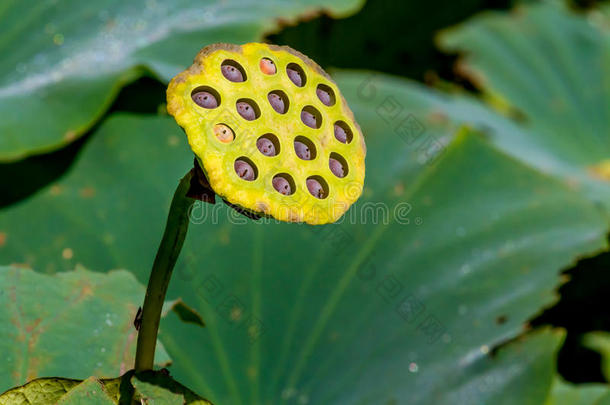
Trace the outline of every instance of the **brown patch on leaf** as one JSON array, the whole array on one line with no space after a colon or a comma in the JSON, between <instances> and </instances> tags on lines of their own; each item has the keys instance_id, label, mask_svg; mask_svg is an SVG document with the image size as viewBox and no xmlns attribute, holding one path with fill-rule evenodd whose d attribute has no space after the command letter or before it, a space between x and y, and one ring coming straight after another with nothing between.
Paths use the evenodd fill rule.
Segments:
<instances>
[{"instance_id":1,"label":"brown patch on leaf","mask_svg":"<svg viewBox=\"0 0 610 405\"><path fill-rule=\"evenodd\" d=\"M7 238L7 234L4 232L0 232L0 247L3 247L6 243Z\"/></svg>"},{"instance_id":2,"label":"brown patch on leaf","mask_svg":"<svg viewBox=\"0 0 610 405\"><path fill-rule=\"evenodd\" d=\"M610 158L601 162L596 165L590 167L589 170L591 176L597 179L610 182Z\"/></svg>"},{"instance_id":3,"label":"brown patch on leaf","mask_svg":"<svg viewBox=\"0 0 610 405\"><path fill-rule=\"evenodd\" d=\"M483 89L485 85L486 81L485 77L482 73L471 66L461 57L455 65L454 70L457 75L462 77L470 81L475 87L479 89Z\"/></svg>"},{"instance_id":4,"label":"brown patch on leaf","mask_svg":"<svg viewBox=\"0 0 610 405\"><path fill-rule=\"evenodd\" d=\"M58 185L52 185L50 189L50 194L53 196L57 196L61 194L62 190L62 188Z\"/></svg>"},{"instance_id":5,"label":"brown patch on leaf","mask_svg":"<svg viewBox=\"0 0 610 405\"><path fill-rule=\"evenodd\" d=\"M68 248L64 248L62 252L62 258L68 260L72 259L74 254L73 253L72 249Z\"/></svg>"},{"instance_id":6,"label":"brown patch on leaf","mask_svg":"<svg viewBox=\"0 0 610 405\"><path fill-rule=\"evenodd\" d=\"M64 135L64 140L71 142L71 141L75 140L77 135L76 131L72 130L68 130Z\"/></svg>"},{"instance_id":7,"label":"brown patch on leaf","mask_svg":"<svg viewBox=\"0 0 610 405\"><path fill-rule=\"evenodd\" d=\"M79 190L79 192L80 196L83 198L91 198L95 196L95 189L92 187L85 187Z\"/></svg>"}]
</instances>

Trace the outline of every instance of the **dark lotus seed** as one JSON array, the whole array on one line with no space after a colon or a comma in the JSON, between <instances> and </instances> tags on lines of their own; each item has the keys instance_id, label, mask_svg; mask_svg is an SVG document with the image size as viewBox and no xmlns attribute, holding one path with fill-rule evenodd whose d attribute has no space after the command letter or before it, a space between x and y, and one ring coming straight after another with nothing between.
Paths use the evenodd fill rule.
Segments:
<instances>
[{"instance_id":1,"label":"dark lotus seed","mask_svg":"<svg viewBox=\"0 0 610 405\"><path fill-rule=\"evenodd\" d=\"M228 65L222 65L221 67L221 71L224 77L233 82L242 82L245 80L241 71L235 67L227 64Z\"/></svg>"},{"instance_id":2,"label":"dark lotus seed","mask_svg":"<svg viewBox=\"0 0 610 405\"><path fill-rule=\"evenodd\" d=\"M301 119L303 123L309 127L313 128L317 128L316 117L311 113L305 110L302 110L301 115Z\"/></svg>"},{"instance_id":3,"label":"dark lotus seed","mask_svg":"<svg viewBox=\"0 0 610 405\"><path fill-rule=\"evenodd\" d=\"M204 91L200 91L192 95L192 98L195 103L201 107L209 109L215 108L219 105L214 95L208 92Z\"/></svg>"},{"instance_id":4,"label":"dark lotus seed","mask_svg":"<svg viewBox=\"0 0 610 405\"><path fill-rule=\"evenodd\" d=\"M334 134L336 139L343 143L347 143L347 134L345 130L339 125L338 124L334 124Z\"/></svg>"},{"instance_id":5,"label":"dark lotus seed","mask_svg":"<svg viewBox=\"0 0 610 405\"><path fill-rule=\"evenodd\" d=\"M323 199L324 197L324 190L322 186L317 180L313 179L307 179L306 184L309 191L313 196L319 199Z\"/></svg>"},{"instance_id":6,"label":"dark lotus seed","mask_svg":"<svg viewBox=\"0 0 610 405\"><path fill-rule=\"evenodd\" d=\"M286 70L288 76L293 83L299 87L303 87L303 83L301 75L297 70L291 68L287 68Z\"/></svg>"},{"instance_id":7,"label":"dark lotus seed","mask_svg":"<svg viewBox=\"0 0 610 405\"><path fill-rule=\"evenodd\" d=\"M236 160L234 165L234 169L240 178L244 180L250 181L254 180L255 176L254 170L250 164L242 160Z\"/></svg>"},{"instance_id":8,"label":"dark lotus seed","mask_svg":"<svg viewBox=\"0 0 610 405\"><path fill-rule=\"evenodd\" d=\"M260 60L259 66L262 72L269 75L272 75L276 73L276 67L273 61L267 58L264 58Z\"/></svg>"},{"instance_id":9,"label":"dark lotus seed","mask_svg":"<svg viewBox=\"0 0 610 405\"><path fill-rule=\"evenodd\" d=\"M285 112L285 108L284 101L278 94L274 93L269 93L268 95L268 99L271 105L276 112L282 114Z\"/></svg>"},{"instance_id":10,"label":"dark lotus seed","mask_svg":"<svg viewBox=\"0 0 610 405\"><path fill-rule=\"evenodd\" d=\"M290 184L285 178L278 176L274 178L273 177L272 184L275 190L284 195L290 195L292 192Z\"/></svg>"},{"instance_id":11,"label":"dark lotus seed","mask_svg":"<svg viewBox=\"0 0 610 405\"><path fill-rule=\"evenodd\" d=\"M276 155L275 146L269 139L262 137L257 140L257 147L260 152L266 156L274 156Z\"/></svg>"},{"instance_id":12,"label":"dark lotus seed","mask_svg":"<svg viewBox=\"0 0 610 405\"><path fill-rule=\"evenodd\" d=\"M252 106L246 102L242 101L238 102L237 103L237 109L239 114L245 119L249 121L251 121L255 119L256 118L256 114Z\"/></svg>"},{"instance_id":13,"label":"dark lotus seed","mask_svg":"<svg viewBox=\"0 0 610 405\"><path fill-rule=\"evenodd\" d=\"M337 177L341 178L345 177L345 171L343 166L341 162L333 158L329 158L329 165L331 172L337 176Z\"/></svg>"},{"instance_id":14,"label":"dark lotus seed","mask_svg":"<svg viewBox=\"0 0 610 405\"><path fill-rule=\"evenodd\" d=\"M295 141L294 144L295 151L298 157L304 160L311 160L311 152L309 147L305 144L299 141Z\"/></svg>"},{"instance_id":15,"label":"dark lotus seed","mask_svg":"<svg viewBox=\"0 0 610 405\"><path fill-rule=\"evenodd\" d=\"M316 90L317 95L321 102L327 106L331 106L332 104L332 100L330 94L326 91L319 87Z\"/></svg>"}]
</instances>

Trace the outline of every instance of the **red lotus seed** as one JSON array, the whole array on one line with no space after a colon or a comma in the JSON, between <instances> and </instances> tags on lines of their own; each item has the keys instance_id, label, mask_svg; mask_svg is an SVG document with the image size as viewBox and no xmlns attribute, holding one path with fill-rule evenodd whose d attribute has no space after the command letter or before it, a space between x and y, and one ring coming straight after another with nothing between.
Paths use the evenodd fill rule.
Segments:
<instances>
[{"instance_id":1,"label":"red lotus seed","mask_svg":"<svg viewBox=\"0 0 610 405\"><path fill-rule=\"evenodd\" d=\"M244 78L242 72L234 66L226 64L221 66L221 71L224 77L228 79L229 81L234 82L243 82Z\"/></svg>"},{"instance_id":2,"label":"red lotus seed","mask_svg":"<svg viewBox=\"0 0 610 405\"><path fill-rule=\"evenodd\" d=\"M319 199L323 199L325 197L324 194L324 190L322 186L318 180L314 179L307 179L306 184L309 191L313 196Z\"/></svg>"},{"instance_id":3,"label":"red lotus seed","mask_svg":"<svg viewBox=\"0 0 610 405\"><path fill-rule=\"evenodd\" d=\"M254 180L255 176L255 172L252 166L247 162L243 160L239 159L234 162L234 169L240 178L244 180L250 181Z\"/></svg>"},{"instance_id":4,"label":"red lotus seed","mask_svg":"<svg viewBox=\"0 0 610 405\"><path fill-rule=\"evenodd\" d=\"M268 95L268 99L271 105L276 112L281 114L285 113L285 106L284 101L281 96L275 93L269 93Z\"/></svg>"},{"instance_id":5,"label":"red lotus seed","mask_svg":"<svg viewBox=\"0 0 610 405\"><path fill-rule=\"evenodd\" d=\"M251 105L246 102L242 101L241 101L236 104L238 112L243 118L249 121L256 119L256 114L254 109Z\"/></svg>"},{"instance_id":6,"label":"red lotus seed","mask_svg":"<svg viewBox=\"0 0 610 405\"><path fill-rule=\"evenodd\" d=\"M295 141L294 144L295 151L298 157L304 160L311 160L311 152L309 147L305 144L299 141Z\"/></svg>"},{"instance_id":7,"label":"red lotus seed","mask_svg":"<svg viewBox=\"0 0 610 405\"><path fill-rule=\"evenodd\" d=\"M218 107L218 102L215 96L210 93L206 91L199 91L192 95L192 99L195 103L201 107L205 108L210 109Z\"/></svg>"},{"instance_id":8,"label":"red lotus seed","mask_svg":"<svg viewBox=\"0 0 610 405\"><path fill-rule=\"evenodd\" d=\"M290 79L296 86L301 87L303 86L303 81L300 72L294 69L288 67L286 70L287 74Z\"/></svg>"},{"instance_id":9,"label":"red lotus seed","mask_svg":"<svg viewBox=\"0 0 610 405\"><path fill-rule=\"evenodd\" d=\"M292 191L290 184L286 179L280 176L275 176L272 181L272 184L275 190L284 195L289 195L293 192Z\"/></svg>"},{"instance_id":10,"label":"red lotus seed","mask_svg":"<svg viewBox=\"0 0 610 405\"><path fill-rule=\"evenodd\" d=\"M266 156L275 156L276 154L275 146L272 141L266 138L262 137L257 140L256 146L257 145L258 150Z\"/></svg>"},{"instance_id":11,"label":"red lotus seed","mask_svg":"<svg viewBox=\"0 0 610 405\"><path fill-rule=\"evenodd\" d=\"M332 105L332 101L331 96L328 92L319 87L316 90L317 95L321 102L327 106L331 106Z\"/></svg>"},{"instance_id":12,"label":"red lotus seed","mask_svg":"<svg viewBox=\"0 0 610 405\"><path fill-rule=\"evenodd\" d=\"M219 140L224 143L229 143L233 141L234 139L234 134L232 130L227 126L223 124L216 124L214 127L214 133L218 140Z\"/></svg>"},{"instance_id":13,"label":"red lotus seed","mask_svg":"<svg viewBox=\"0 0 610 405\"><path fill-rule=\"evenodd\" d=\"M343 143L347 143L347 134L345 130L340 125L336 124L334 124L334 134L336 139Z\"/></svg>"},{"instance_id":14,"label":"red lotus seed","mask_svg":"<svg viewBox=\"0 0 610 405\"><path fill-rule=\"evenodd\" d=\"M345 170L343 164L339 161L333 158L329 158L329 165L331 172L337 176L337 177L341 178L345 177Z\"/></svg>"},{"instance_id":15,"label":"red lotus seed","mask_svg":"<svg viewBox=\"0 0 610 405\"><path fill-rule=\"evenodd\" d=\"M309 127L316 129L317 127L316 117L313 114L308 111L304 110L302 110L301 115L301 119L303 123Z\"/></svg>"},{"instance_id":16,"label":"red lotus seed","mask_svg":"<svg viewBox=\"0 0 610 405\"><path fill-rule=\"evenodd\" d=\"M268 75L272 75L276 73L276 67L274 63L271 59L265 58L264 58L260 60L259 66L262 72Z\"/></svg>"}]
</instances>

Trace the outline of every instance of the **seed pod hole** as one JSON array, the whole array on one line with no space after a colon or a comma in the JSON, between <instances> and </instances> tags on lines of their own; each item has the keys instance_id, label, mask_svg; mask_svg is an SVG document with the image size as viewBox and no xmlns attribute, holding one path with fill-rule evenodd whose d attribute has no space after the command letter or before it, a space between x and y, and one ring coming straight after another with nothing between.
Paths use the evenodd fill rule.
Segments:
<instances>
[{"instance_id":1,"label":"seed pod hole","mask_svg":"<svg viewBox=\"0 0 610 405\"><path fill-rule=\"evenodd\" d=\"M323 104L327 106L332 106L336 103L334 91L328 86L324 84L319 84L316 89L316 93L318 97Z\"/></svg>"},{"instance_id":2,"label":"seed pod hole","mask_svg":"<svg viewBox=\"0 0 610 405\"><path fill-rule=\"evenodd\" d=\"M343 121L337 121L334 125L334 134L336 139L343 143L349 143L353 140L353 135L351 130L349 126Z\"/></svg>"},{"instance_id":3,"label":"seed pod hole","mask_svg":"<svg viewBox=\"0 0 610 405\"><path fill-rule=\"evenodd\" d=\"M295 184L292 178L289 174L286 173L276 174L272 180L272 184L274 189L281 194L286 195L290 195L294 193L296 189Z\"/></svg>"},{"instance_id":4,"label":"seed pod hole","mask_svg":"<svg viewBox=\"0 0 610 405\"><path fill-rule=\"evenodd\" d=\"M221 65L221 71L224 77L228 80L232 82L244 82L247 78L245 71L241 65L237 62L228 58L227 60L223 61Z\"/></svg>"},{"instance_id":5,"label":"seed pod hole","mask_svg":"<svg viewBox=\"0 0 610 405\"><path fill-rule=\"evenodd\" d=\"M296 86L301 87L305 86L306 82L306 76L302 68L298 64L294 63L289 63L286 68L286 72L289 78Z\"/></svg>"},{"instance_id":6,"label":"seed pod hole","mask_svg":"<svg viewBox=\"0 0 610 405\"><path fill-rule=\"evenodd\" d=\"M256 144L258 149L263 155L271 157L279 154L280 150L280 144L278 138L274 135L270 133L260 136Z\"/></svg>"},{"instance_id":7,"label":"seed pod hole","mask_svg":"<svg viewBox=\"0 0 610 405\"><path fill-rule=\"evenodd\" d=\"M336 176L340 178L347 176L348 172L348 166L346 160L340 155L334 152L331 152L329 160L329 167L332 173Z\"/></svg>"},{"instance_id":8,"label":"seed pod hole","mask_svg":"<svg viewBox=\"0 0 610 405\"><path fill-rule=\"evenodd\" d=\"M255 164L251 160L246 157L241 157L236 159L234 163L234 169L237 175L242 179L248 181L252 181L256 179L258 175L258 172Z\"/></svg>"},{"instance_id":9,"label":"seed pod hole","mask_svg":"<svg viewBox=\"0 0 610 405\"><path fill-rule=\"evenodd\" d=\"M235 137L234 132L230 127L225 124L216 124L213 130L216 137L220 142L225 143L229 143L233 141Z\"/></svg>"},{"instance_id":10,"label":"seed pod hole","mask_svg":"<svg viewBox=\"0 0 610 405\"><path fill-rule=\"evenodd\" d=\"M277 69L275 64L272 59L266 58L262 58L259 63L260 70L265 74L270 75L272 75L276 73Z\"/></svg>"},{"instance_id":11,"label":"seed pod hole","mask_svg":"<svg viewBox=\"0 0 610 405\"><path fill-rule=\"evenodd\" d=\"M194 103L203 108L210 109L217 108L220 104L221 99L219 93L215 90L208 86L201 86L191 91L191 97Z\"/></svg>"},{"instance_id":12,"label":"seed pod hole","mask_svg":"<svg viewBox=\"0 0 610 405\"><path fill-rule=\"evenodd\" d=\"M306 181L307 188L311 195L319 199L325 199L328 195L328 185L322 177L318 176L311 176Z\"/></svg>"},{"instance_id":13,"label":"seed pod hole","mask_svg":"<svg viewBox=\"0 0 610 405\"><path fill-rule=\"evenodd\" d=\"M315 159L316 155L316 148L312 141L305 137L301 136L297 136L294 141L294 146L295 152L298 157L303 160L311 160Z\"/></svg>"},{"instance_id":14,"label":"seed pod hole","mask_svg":"<svg viewBox=\"0 0 610 405\"><path fill-rule=\"evenodd\" d=\"M289 100L287 96L283 91L279 90L274 90L268 94L268 100L272 107L277 113L282 114L286 113L288 109L289 105Z\"/></svg>"},{"instance_id":15,"label":"seed pod hole","mask_svg":"<svg viewBox=\"0 0 610 405\"><path fill-rule=\"evenodd\" d=\"M305 106L301 112L301 119L303 123L307 126L311 128L316 129L320 128L322 121L322 117L319 111L312 106Z\"/></svg>"},{"instance_id":16,"label":"seed pod hole","mask_svg":"<svg viewBox=\"0 0 610 405\"><path fill-rule=\"evenodd\" d=\"M237 111L241 117L249 121L257 119L260 115L260 110L257 104L253 100L249 99L239 99L236 104Z\"/></svg>"}]
</instances>

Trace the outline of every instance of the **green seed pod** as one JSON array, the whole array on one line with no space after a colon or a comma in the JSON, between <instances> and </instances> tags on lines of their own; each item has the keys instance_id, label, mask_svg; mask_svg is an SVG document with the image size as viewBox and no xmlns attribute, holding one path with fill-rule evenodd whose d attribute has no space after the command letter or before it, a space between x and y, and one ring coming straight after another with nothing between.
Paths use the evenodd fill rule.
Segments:
<instances>
[{"instance_id":1,"label":"green seed pod","mask_svg":"<svg viewBox=\"0 0 610 405\"><path fill-rule=\"evenodd\" d=\"M167 90L168 111L185 130L192 148L212 190L227 202L245 211L286 221L319 224L334 222L360 197L364 183L366 149L363 135L338 87L320 67L304 55L288 47L252 43L243 45L217 44L206 47L196 57L193 65L172 80Z\"/></svg>"}]
</instances>

